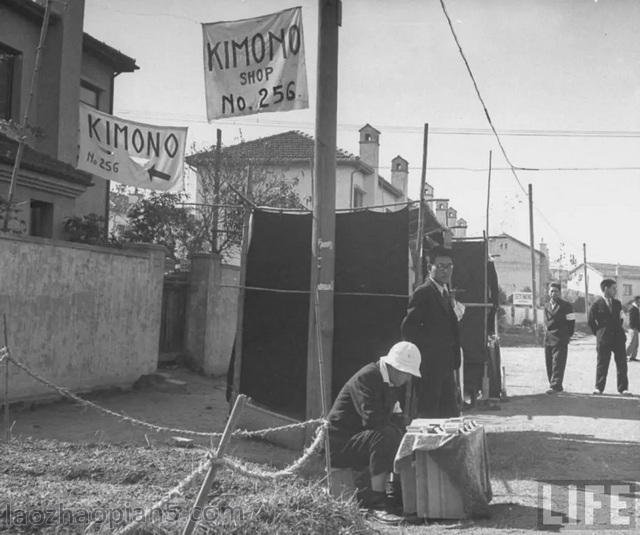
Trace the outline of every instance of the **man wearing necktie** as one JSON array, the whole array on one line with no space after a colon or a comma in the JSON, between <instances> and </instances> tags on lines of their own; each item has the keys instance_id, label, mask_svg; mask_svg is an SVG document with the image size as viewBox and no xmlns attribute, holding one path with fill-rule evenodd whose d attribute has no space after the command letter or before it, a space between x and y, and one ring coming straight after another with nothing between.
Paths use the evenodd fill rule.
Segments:
<instances>
[{"instance_id":1,"label":"man wearing necktie","mask_svg":"<svg viewBox=\"0 0 640 535\"><path fill-rule=\"evenodd\" d=\"M553 282L549 286L549 302L544 311L545 323L545 360L549 386L547 393L551 394L563 391L563 380L566 364L569 341L574 332L575 326L575 315L571 304L560 298L561 292L561 284Z\"/></svg>"},{"instance_id":2,"label":"man wearing necktie","mask_svg":"<svg viewBox=\"0 0 640 535\"><path fill-rule=\"evenodd\" d=\"M600 285L603 295L594 302L589 311L588 318L588 323L592 331L596 336L597 359L596 374L596 389L593 394L602 394L604 390L612 351L613 353L617 371L617 391L623 395L629 395L628 388L627 363L625 346L626 342L626 336L622 324L622 306L620 301L616 299L617 287L615 280L611 279L604 279Z\"/></svg>"},{"instance_id":3,"label":"man wearing necktie","mask_svg":"<svg viewBox=\"0 0 640 535\"><path fill-rule=\"evenodd\" d=\"M448 287L453 269L452 252L443 248L437 248L428 253L428 279L416 289L410 299L406 316L401 325L402 338L417 345L422 356L421 367L421 378L418 383L417 413L419 418L443 418L459 416L458 387L454 376L461 363L460 340L457 317Z\"/></svg>"}]
</instances>

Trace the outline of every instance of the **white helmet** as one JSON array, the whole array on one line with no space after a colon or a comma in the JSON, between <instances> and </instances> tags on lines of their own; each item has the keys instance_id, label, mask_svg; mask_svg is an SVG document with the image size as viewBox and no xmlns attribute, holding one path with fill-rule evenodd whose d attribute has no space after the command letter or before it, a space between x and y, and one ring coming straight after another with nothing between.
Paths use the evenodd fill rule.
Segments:
<instances>
[{"instance_id":1,"label":"white helmet","mask_svg":"<svg viewBox=\"0 0 640 535\"><path fill-rule=\"evenodd\" d=\"M421 357L418 347L412 343L405 341L397 343L391 348L386 356L381 357L382 361L400 371L405 372L417 377L421 377L420 369Z\"/></svg>"}]
</instances>

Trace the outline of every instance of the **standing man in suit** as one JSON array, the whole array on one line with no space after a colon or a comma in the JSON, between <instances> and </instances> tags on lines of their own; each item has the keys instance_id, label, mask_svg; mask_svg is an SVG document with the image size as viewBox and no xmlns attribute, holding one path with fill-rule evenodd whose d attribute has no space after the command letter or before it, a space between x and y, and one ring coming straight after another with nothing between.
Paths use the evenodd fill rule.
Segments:
<instances>
[{"instance_id":1,"label":"standing man in suit","mask_svg":"<svg viewBox=\"0 0 640 535\"><path fill-rule=\"evenodd\" d=\"M461 363L460 340L458 326L458 319L454 310L448 287L453 269L453 263L450 251L443 248L431 250L428 256L428 279L416 289L410 299L407 313L401 325L401 335L404 340L414 343L419 349L422 359L420 368L422 377L418 383L418 395L417 410L419 418L440 418L457 417L460 413L455 375Z\"/></svg>"},{"instance_id":2,"label":"standing man in suit","mask_svg":"<svg viewBox=\"0 0 640 535\"><path fill-rule=\"evenodd\" d=\"M545 308L544 314L545 320L545 358L549 387L546 394L552 394L563 391L563 380L566 364L569 341L575 330L575 316L572 305L561 298L561 287L559 283L552 282L549 286L549 302Z\"/></svg>"},{"instance_id":3,"label":"standing man in suit","mask_svg":"<svg viewBox=\"0 0 640 535\"><path fill-rule=\"evenodd\" d=\"M588 323L592 331L596 335L597 345L596 389L593 394L602 394L605 388L606 380L612 351L613 353L617 371L617 391L623 395L629 395L628 388L627 365L625 346L626 336L622 326L622 306L620 301L615 298L617 291L617 285L614 279L604 279L600 285L603 295L594 302L589 311L588 318Z\"/></svg>"},{"instance_id":4,"label":"standing man in suit","mask_svg":"<svg viewBox=\"0 0 640 535\"><path fill-rule=\"evenodd\" d=\"M638 361L637 355L638 353L639 338L640 322L640 296L636 296L629 310L629 328L631 332L631 339L627 348L626 353L629 358L629 361Z\"/></svg>"}]
</instances>

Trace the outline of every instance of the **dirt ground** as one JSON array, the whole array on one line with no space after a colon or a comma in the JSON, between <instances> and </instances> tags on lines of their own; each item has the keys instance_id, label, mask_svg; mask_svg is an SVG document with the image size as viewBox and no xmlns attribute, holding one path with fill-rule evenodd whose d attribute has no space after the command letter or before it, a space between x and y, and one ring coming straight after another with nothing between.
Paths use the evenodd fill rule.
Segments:
<instances>
[{"instance_id":1,"label":"dirt ground","mask_svg":"<svg viewBox=\"0 0 640 535\"><path fill-rule=\"evenodd\" d=\"M506 368L508 401L500 403L499 410L477 409L468 414L483 424L488 435L493 493L492 516L486 520L392 528L377 526L384 533L464 533L474 535L494 533L534 533L538 531L538 492L540 483L549 482L562 490L575 480L614 481L640 484L640 396L622 397L615 391L615 367L612 361L605 396L591 395L595 374L595 350L593 337L586 337L571 343L565 379L565 393L548 396L542 348L503 348L503 364ZM202 377L180 368L160 370L186 385L157 384L126 392L103 393L89 398L101 405L159 425L206 431L222 431L227 410L223 380ZM71 403L61 402L12 411L13 436L73 442L142 445L171 443L171 435L146 430ZM282 466L297 457L300 453L256 441L240 441L232 444L232 453L248 460ZM630 391L640 393L640 363L630 362L629 367ZM629 520L639 524L640 500L636 499L637 508ZM562 497L553 502L554 510L567 510ZM549 526L545 531L564 531ZM604 532L603 527L592 532Z\"/></svg>"}]
</instances>

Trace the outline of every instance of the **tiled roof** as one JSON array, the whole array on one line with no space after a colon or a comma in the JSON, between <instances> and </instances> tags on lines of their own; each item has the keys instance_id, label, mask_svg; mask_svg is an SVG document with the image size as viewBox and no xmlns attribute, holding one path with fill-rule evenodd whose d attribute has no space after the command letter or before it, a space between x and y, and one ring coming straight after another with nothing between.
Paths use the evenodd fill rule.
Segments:
<instances>
[{"instance_id":1,"label":"tiled roof","mask_svg":"<svg viewBox=\"0 0 640 535\"><path fill-rule=\"evenodd\" d=\"M133 72L139 68L134 59L124 54L116 49L86 33L83 33L83 49L87 52L92 54L113 67L118 72Z\"/></svg>"},{"instance_id":2,"label":"tiled roof","mask_svg":"<svg viewBox=\"0 0 640 535\"><path fill-rule=\"evenodd\" d=\"M37 151L27 146L25 146L21 164L22 168L27 169L62 179L71 182L87 186L92 184L91 175L83 171L78 170L70 165L45 154ZM0 162L11 166L14 164L17 147L17 142L0 133Z\"/></svg>"},{"instance_id":3,"label":"tiled roof","mask_svg":"<svg viewBox=\"0 0 640 535\"><path fill-rule=\"evenodd\" d=\"M607 263L587 262L587 264L604 276L614 277L616 276L623 277L640 278L640 266Z\"/></svg>"},{"instance_id":4,"label":"tiled roof","mask_svg":"<svg viewBox=\"0 0 640 535\"><path fill-rule=\"evenodd\" d=\"M230 146L223 149L225 153L238 157L243 157L253 160L276 163L295 161L302 161L309 162L313 160L314 154L314 137L299 131L292 130L283 133L257 139ZM373 169L362 161L356 156L342 149L338 148L336 152L336 159L338 163L355 166L369 174L373 173ZM212 151L204 151L190 156L186 159L188 164L195 166L210 159L213 153Z\"/></svg>"}]
</instances>

